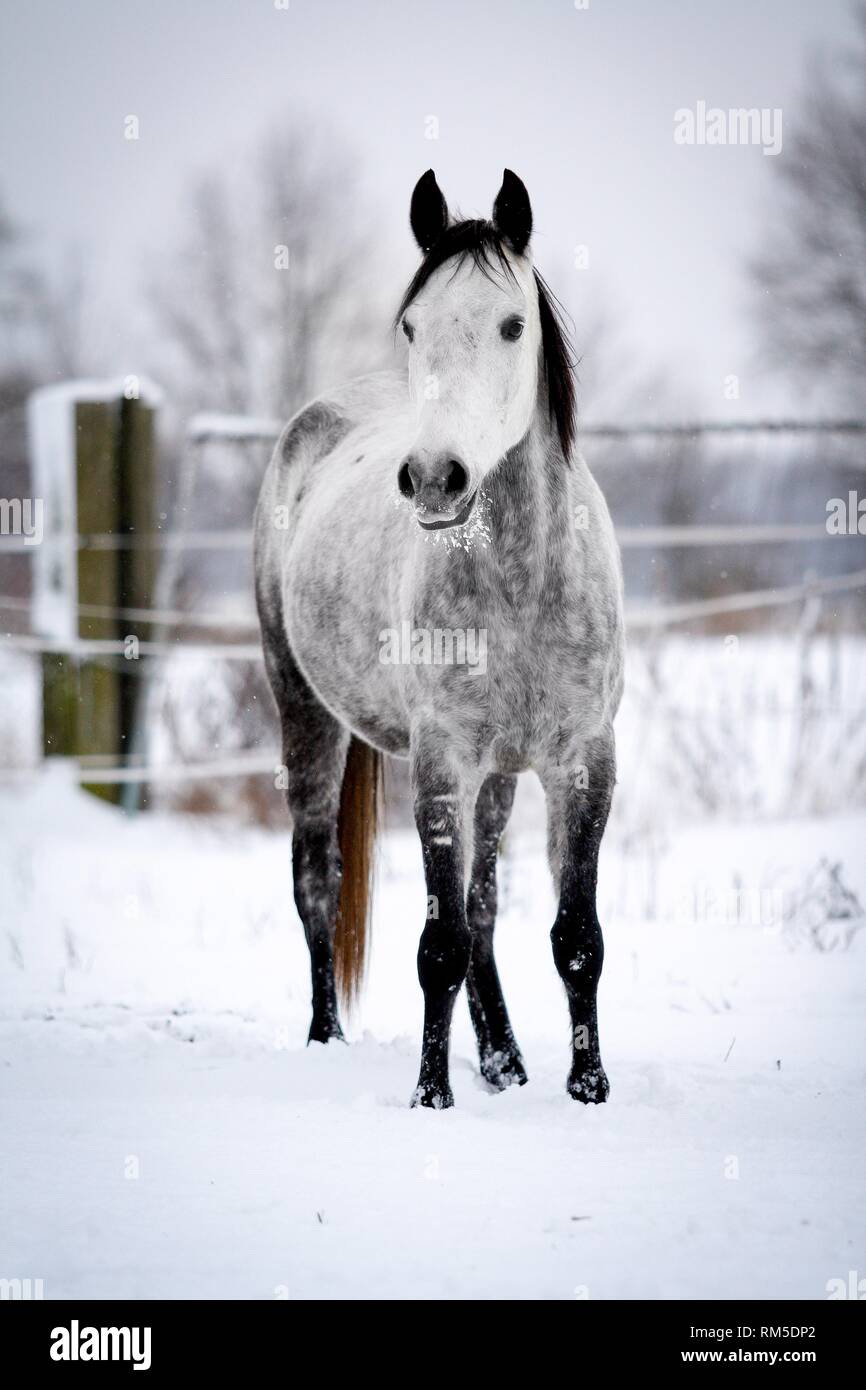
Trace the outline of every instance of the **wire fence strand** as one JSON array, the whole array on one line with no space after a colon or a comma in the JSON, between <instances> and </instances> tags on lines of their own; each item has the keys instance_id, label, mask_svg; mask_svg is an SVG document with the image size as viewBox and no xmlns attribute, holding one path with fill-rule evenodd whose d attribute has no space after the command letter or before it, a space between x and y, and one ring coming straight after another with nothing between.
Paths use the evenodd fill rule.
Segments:
<instances>
[{"instance_id":1,"label":"wire fence strand","mask_svg":"<svg viewBox=\"0 0 866 1390\"><path fill-rule=\"evenodd\" d=\"M132 667L137 657L167 659L177 657L261 663L262 655L259 642L167 640L166 628L257 634L256 614L194 612L163 606L149 608L80 604L71 607L80 619L120 620L157 626L159 640L144 640L132 635L122 639L52 638L32 633L0 635L0 648L34 654L53 653L105 663L122 659ZM700 619L802 602L822 596L866 589L866 569L842 575L808 579L802 583L672 603L626 606L627 632L652 631ZM833 538L824 523L710 524L617 527L618 540L623 549L753 546L809 542ZM100 757L72 763L79 782L90 784L173 782L277 773L277 755L236 754L204 763L164 765ZM866 434L866 420L779 420L667 424L612 425L587 423L580 428L581 437L614 440L643 436L657 439L762 434L766 436L829 434L856 436ZM252 533L247 527L209 531L174 531L131 534L103 533L47 536L40 544L73 547L83 552L153 550L168 552L175 561L180 551L251 551ZM193 418L186 434L190 445L255 443L274 444L282 428L277 422L210 415ZM32 554L37 549L32 537L1 535L0 554ZM0 594L0 612L31 612L31 599ZM29 769L3 769L2 780L38 775Z\"/></svg>"}]
</instances>

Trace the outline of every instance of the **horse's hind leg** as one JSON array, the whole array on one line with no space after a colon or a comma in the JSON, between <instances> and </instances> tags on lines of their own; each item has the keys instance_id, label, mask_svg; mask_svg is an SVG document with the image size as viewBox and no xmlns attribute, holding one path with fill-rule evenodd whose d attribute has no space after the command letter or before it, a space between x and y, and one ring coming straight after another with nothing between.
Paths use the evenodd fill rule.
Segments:
<instances>
[{"instance_id":1,"label":"horse's hind leg","mask_svg":"<svg viewBox=\"0 0 866 1390\"><path fill-rule=\"evenodd\" d=\"M279 710L282 732L283 759L287 777L287 802L293 822L292 856L294 897L310 951L312 980L312 1020L307 1041L325 1042L342 1038L334 979L333 946L340 895L341 867L338 838L338 818L342 780L349 738L348 731L320 704L294 662L285 637L279 632L270 635L265 644L266 668Z\"/></svg>"},{"instance_id":2,"label":"horse's hind leg","mask_svg":"<svg viewBox=\"0 0 866 1390\"><path fill-rule=\"evenodd\" d=\"M493 941L497 907L497 884L496 869L499 843L512 808L517 777L494 774L487 778L480 790L475 810L473 867L467 898L467 918L472 937L471 959L466 982L470 1012L478 1043L481 1072L487 1082L499 1090L513 1084L525 1084L527 1077L520 1051L512 1031L494 958Z\"/></svg>"}]
</instances>

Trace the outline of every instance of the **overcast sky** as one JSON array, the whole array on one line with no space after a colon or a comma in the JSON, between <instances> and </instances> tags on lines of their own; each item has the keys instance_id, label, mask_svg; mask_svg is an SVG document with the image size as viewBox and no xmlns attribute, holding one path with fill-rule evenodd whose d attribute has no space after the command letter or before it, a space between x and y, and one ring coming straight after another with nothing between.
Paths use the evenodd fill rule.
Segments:
<instances>
[{"instance_id":1,"label":"overcast sky","mask_svg":"<svg viewBox=\"0 0 866 1390\"><path fill-rule=\"evenodd\" d=\"M853 27L847 0L591 0L584 11L568 0L293 0L284 11L271 0L3 0L0 97L0 184L13 217L26 224L53 258L72 242L85 248L112 316L118 357L128 352L127 330L149 252L176 234L185 188L197 171L217 163L239 168L260 131L295 114L312 128L323 120L352 139L388 246L412 268L406 206L415 179L432 164L448 198L466 213L488 213L505 164L522 174L536 213L536 260L580 323L593 302L605 301L646 364L664 369L684 399L714 416L751 415L785 403L756 370L746 306L742 259L757 243L773 188L771 164L788 156L784 138L806 91L807 58L816 45L837 53ZM674 112L701 102L720 107L782 108L783 148L774 158L755 146L687 147L674 143ZM740 376L740 401L726 401L722 381L731 372ZM139 117L140 140L124 140L124 117ZM576 246L588 247L589 268L574 269ZM438 139L428 139L430 115L438 119Z\"/></svg>"}]
</instances>

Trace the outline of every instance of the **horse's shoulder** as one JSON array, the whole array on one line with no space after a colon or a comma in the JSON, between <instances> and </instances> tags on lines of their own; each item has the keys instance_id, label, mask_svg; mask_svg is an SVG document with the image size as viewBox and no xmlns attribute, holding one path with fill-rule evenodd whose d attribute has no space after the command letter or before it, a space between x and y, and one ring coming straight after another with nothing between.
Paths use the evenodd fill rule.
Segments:
<instances>
[{"instance_id":1,"label":"horse's shoulder","mask_svg":"<svg viewBox=\"0 0 866 1390\"><path fill-rule=\"evenodd\" d=\"M612 518L604 493L581 452L575 451L569 473L571 488L571 506L574 515L580 517L580 523L574 533L582 555L581 571L590 582L612 619L614 627L621 626L622 588L622 566Z\"/></svg>"},{"instance_id":2,"label":"horse's shoulder","mask_svg":"<svg viewBox=\"0 0 866 1390\"><path fill-rule=\"evenodd\" d=\"M607 502L603 491L590 469L582 453L575 450L567 476L569 483L572 503L582 505L587 508L593 531L597 528L606 536L613 537L613 527Z\"/></svg>"}]
</instances>

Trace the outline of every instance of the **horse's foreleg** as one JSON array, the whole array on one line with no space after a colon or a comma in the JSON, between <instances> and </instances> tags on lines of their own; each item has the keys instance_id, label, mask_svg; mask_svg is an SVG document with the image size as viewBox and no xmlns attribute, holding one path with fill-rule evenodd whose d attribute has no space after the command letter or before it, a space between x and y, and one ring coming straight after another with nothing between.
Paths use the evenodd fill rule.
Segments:
<instances>
[{"instance_id":1,"label":"horse's foreleg","mask_svg":"<svg viewBox=\"0 0 866 1390\"><path fill-rule=\"evenodd\" d=\"M497 908L497 859L500 840L512 808L517 777L493 774L483 783L476 803L472 874L467 896L467 916L472 938L471 960L466 982L470 1013L478 1043L481 1072L487 1082L501 1090L512 1084L524 1084L527 1079L522 1057L512 1031L494 957L493 940Z\"/></svg>"},{"instance_id":2,"label":"horse's foreleg","mask_svg":"<svg viewBox=\"0 0 866 1390\"><path fill-rule=\"evenodd\" d=\"M468 969L471 941L465 912L463 857L463 790L457 777L445 772L441 759L425 751L413 756L413 780L416 823L421 840L427 890L427 920L421 937L418 954L418 973L425 1000L422 1054L419 1078L411 1103L439 1109L454 1105L449 1079L449 1041L454 1004Z\"/></svg>"},{"instance_id":3,"label":"horse's foreleg","mask_svg":"<svg viewBox=\"0 0 866 1390\"><path fill-rule=\"evenodd\" d=\"M593 740L584 764L563 776L561 770L548 789L550 816L551 865L559 888L559 907L551 935L555 963L567 991L572 1033L572 1063L567 1085L570 1095L586 1104L605 1101L610 1088L600 1056L596 996L604 955L603 940L596 907L597 870L599 849L609 812L615 777L613 733Z\"/></svg>"}]
</instances>

